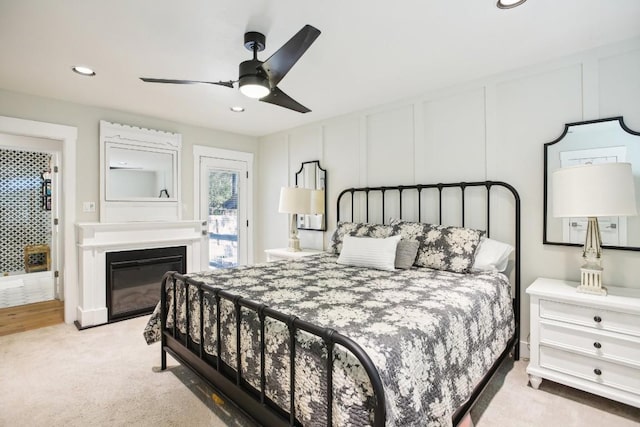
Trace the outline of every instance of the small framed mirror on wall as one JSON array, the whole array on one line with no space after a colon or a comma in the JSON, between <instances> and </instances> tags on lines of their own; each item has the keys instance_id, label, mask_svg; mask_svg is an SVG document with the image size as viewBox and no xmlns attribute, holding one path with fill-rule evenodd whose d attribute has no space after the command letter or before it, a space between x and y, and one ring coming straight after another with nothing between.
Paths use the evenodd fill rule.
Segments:
<instances>
[{"instance_id":1,"label":"small framed mirror on wall","mask_svg":"<svg viewBox=\"0 0 640 427\"><path fill-rule=\"evenodd\" d=\"M180 204L181 200L180 189L180 168L181 138L180 134L142 128L100 121L100 222L158 221L181 220Z\"/></svg>"},{"instance_id":2,"label":"small framed mirror on wall","mask_svg":"<svg viewBox=\"0 0 640 427\"><path fill-rule=\"evenodd\" d=\"M326 170L321 167L318 160L303 162L300 169L295 175L295 183L297 187L312 189L311 211L316 213L298 215L298 229L305 230L326 231L327 227L326 214L326 196L327 174Z\"/></svg>"},{"instance_id":3,"label":"small framed mirror on wall","mask_svg":"<svg viewBox=\"0 0 640 427\"><path fill-rule=\"evenodd\" d=\"M582 246L585 241L588 218L559 218L553 216L552 173L561 168L583 164L621 162L631 163L636 195L636 203L640 203L640 133L630 130L625 124L621 116L596 120L566 124L563 134L554 141L544 144L544 190L543 243L555 245ZM598 217L603 248L640 251L640 215L633 216L607 217ZM640 206L636 209L640 212Z\"/></svg>"}]
</instances>

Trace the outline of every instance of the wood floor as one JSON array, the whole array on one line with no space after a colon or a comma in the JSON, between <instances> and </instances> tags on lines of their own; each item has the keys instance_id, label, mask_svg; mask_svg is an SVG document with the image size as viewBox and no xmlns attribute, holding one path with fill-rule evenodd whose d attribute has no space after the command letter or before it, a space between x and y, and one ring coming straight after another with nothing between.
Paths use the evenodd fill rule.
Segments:
<instances>
[{"instance_id":1,"label":"wood floor","mask_svg":"<svg viewBox=\"0 0 640 427\"><path fill-rule=\"evenodd\" d=\"M0 336L21 332L61 323L64 321L64 303L58 300L48 301L0 309Z\"/></svg>"}]
</instances>

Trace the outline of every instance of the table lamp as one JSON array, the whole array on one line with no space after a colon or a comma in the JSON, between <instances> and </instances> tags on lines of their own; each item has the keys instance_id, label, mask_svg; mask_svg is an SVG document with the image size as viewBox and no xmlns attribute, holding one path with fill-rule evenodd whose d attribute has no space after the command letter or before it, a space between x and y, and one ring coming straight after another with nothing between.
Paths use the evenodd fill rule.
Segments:
<instances>
[{"instance_id":1,"label":"table lamp","mask_svg":"<svg viewBox=\"0 0 640 427\"><path fill-rule=\"evenodd\" d=\"M300 244L298 237L297 218L297 214L311 214L311 196L312 190L304 188L292 187L282 187L280 192L279 209L279 213L286 213L290 215L289 245L288 250L294 252L301 251Z\"/></svg>"},{"instance_id":2,"label":"table lamp","mask_svg":"<svg viewBox=\"0 0 640 427\"><path fill-rule=\"evenodd\" d=\"M553 192L553 216L558 217L588 217L588 222L583 253L585 263L581 268L581 283L577 290L582 292L599 295L607 295L606 288L602 287L601 244L601 237L597 217L637 215L632 167L630 163L600 163L573 166L559 169L553 172L552 178Z\"/></svg>"}]
</instances>

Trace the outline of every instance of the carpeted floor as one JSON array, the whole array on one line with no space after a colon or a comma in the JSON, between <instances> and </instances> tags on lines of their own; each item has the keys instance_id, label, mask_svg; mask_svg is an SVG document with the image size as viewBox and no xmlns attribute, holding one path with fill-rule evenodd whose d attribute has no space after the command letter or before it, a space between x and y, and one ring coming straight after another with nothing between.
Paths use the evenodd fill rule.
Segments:
<instances>
[{"instance_id":1,"label":"carpeted floor","mask_svg":"<svg viewBox=\"0 0 640 427\"><path fill-rule=\"evenodd\" d=\"M640 426L640 409L549 381L543 380L538 391L528 385L528 378L526 372L528 361L522 360L515 363L507 359L503 364L485 390L471 413L476 427L500 427L504 426L523 427L623 427Z\"/></svg>"},{"instance_id":2,"label":"carpeted floor","mask_svg":"<svg viewBox=\"0 0 640 427\"><path fill-rule=\"evenodd\" d=\"M159 344L147 346L141 334L148 316L81 331L70 325L61 325L0 337L0 426L210 426L217 427L230 426L249 427L254 426L227 403L215 404L211 397L212 390L186 369L169 359L170 369L166 372L157 372L160 356ZM526 361L503 365L494 381L490 384L471 415L477 427L511 426L640 426L640 410L545 381L539 391L527 386Z\"/></svg>"}]
</instances>

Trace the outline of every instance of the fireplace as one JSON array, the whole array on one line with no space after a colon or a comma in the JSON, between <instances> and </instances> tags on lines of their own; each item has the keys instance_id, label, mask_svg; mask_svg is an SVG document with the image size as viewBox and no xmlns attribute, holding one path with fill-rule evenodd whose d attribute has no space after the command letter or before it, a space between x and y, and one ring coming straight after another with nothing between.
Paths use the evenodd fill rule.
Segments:
<instances>
[{"instance_id":1,"label":"fireplace","mask_svg":"<svg viewBox=\"0 0 640 427\"><path fill-rule=\"evenodd\" d=\"M171 247L111 252L106 252L106 298L108 313L108 321L113 322L151 313L160 299L160 285L163 275L168 271L177 271L181 273L186 273L186 246Z\"/></svg>"}]
</instances>

